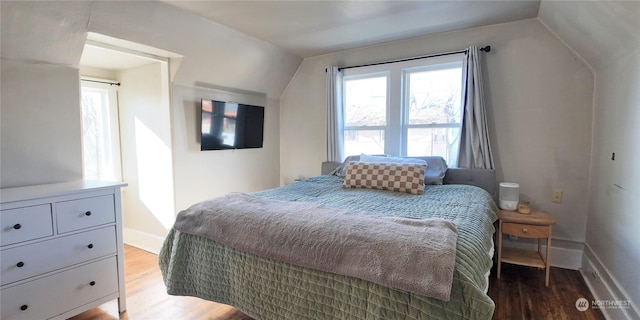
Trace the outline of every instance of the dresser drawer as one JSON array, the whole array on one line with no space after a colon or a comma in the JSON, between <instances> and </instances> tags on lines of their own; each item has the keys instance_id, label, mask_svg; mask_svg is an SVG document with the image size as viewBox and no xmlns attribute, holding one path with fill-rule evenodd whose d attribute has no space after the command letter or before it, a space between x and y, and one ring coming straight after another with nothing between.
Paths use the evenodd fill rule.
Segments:
<instances>
[{"instance_id":1,"label":"dresser drawer","mask_svg":"<svg viewBox=\"0 0 640 320\"><path fill-rule=\"evenodd\" d=\"M56 203L58 233L63 233L103 224L115 222L115 208L113 195L107 195L105 196L95 197Z\"/></svg>"},{"instance_id":2,"label":"dresser drawer","mask_svg":"<svg viewBox=\"0 0 640 320\"><path fill-rule=\"evenodd\" d=\"M512 235L525 238L548 238L550 234L550 226L533 225L514 223L502 223L502 232L506 234Z\"/></svg>"},{"instance_id":3,"label":"dresser drawer","mask_svg":"<svg viewBox=\"0 0 640 320\"><path fill-rule=\"evenodd\" d=\"M92 259L116 253L116 240L115 227L111 226L104 228L27 245L2 251L0 263L1 267L0 279L1 285L10 283L55 270Z\"/></svg>"},{"instance_id":4,"label":"dresser drawer","mask_svg":"<svg viewBox=\"0 0 640 320\"><path fill-rule=\"evenodd\" d=\"M17 286L1 290L0 302L2 306L1 316L2 320L17 319L46 319L112 294L118 292L118 283L116 263L117 258L113 257L46 277Z\"/></svg>"},{"instance_id":5,"label":"dresser drawer","mask_svg":"<svg viewBox=\"0 0 640 320\"><path fill-rule=\"evenodd\" d=\"M0 214L1 236L0 241L2 246L8 245L16 243L40 238L53 235L52 213L50 204L41 205L4 210L2 210Z\"/></svg>"}]
</instances>

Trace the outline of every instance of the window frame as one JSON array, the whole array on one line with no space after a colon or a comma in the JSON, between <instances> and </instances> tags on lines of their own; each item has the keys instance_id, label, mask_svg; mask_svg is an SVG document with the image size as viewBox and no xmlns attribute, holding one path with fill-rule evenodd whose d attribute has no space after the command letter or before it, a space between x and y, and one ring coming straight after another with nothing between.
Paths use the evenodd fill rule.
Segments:
<instances>
[{"instance_id":1,"label":"window frame","mask_svg":"<svg viewBox=\"0 0 640 320\"><path fill-rule=\"evenodd\" d=\"M88 179L85 159L84 114L82 103L82 96L86 90L92 90L102 91L102 94L107 96L108 101L108 105L101 106L103 114L108 113L108 119L102 119L103 127L108 127L108 139L105 143L105 147L108 151L108 159L111 169L111 175L100 174L99 170L97 179L120 181L122 180L122 167L120 139L120 124L118 102L118 87L107 83L94 82L96 81L111 82L110 80L99 79L82 77L81 80L92 80L90 81L81 81L80 102L83 135L82 133L83 165L83 178Z\"/></svg>"},{"instance_id":2,"label":"window frame","mask_svg":"<svg viewBox=\"0 0 640 320\"><path fill-rule=\"evenodd\" d=\"M400 156L406 156L408 147L408 128L449 128L453 124L432 124L410 125L407 100L409 90L407 77L410 73L430 70L447 69L446 65L459 64L461 69L461 96L464 89L464 73L463 62L465 58L465 53L459 53L442 56L423 58L406 61L393 62L368 66L348 68L343 69L342 87L344 87L347 81L357 79L373 77L372 75L388 74L387 83L387 121L384 127L385 142L384 149L385 154ZM365 126L359 127L343 125L341 129L345 137L347 130L374 130L374 126ZM342 103L342 116L344 120L346 110L346 91L343 89ZM462 124L463 104L461 98L460 103L460 122L455 124L457 128L461 128Z\"/></svg>"},{"instance_id":3,"label":"window frame","mask_svg":"<svg viewBox=\"0 0 640 320\"><path fill-rule=\"evenodd\" d=\"M347 126L346 123L346 94L342 95L342 105L345 106L342 111L342 118L345 119L343 123L344 123L342 130L343 134L343 138L346 146L346 141L347 131L382 131L384 142L388 136L390 128L390 122L389 120L391 112L390 105L390 98L389 94L390 90L390 73L386 71L378 72L362 74L351 76L345 76L343 79L343 88L342 92L346 93L346 81L376 78L382 77L386 78L386 84L385 119L385 125L367 126L368 125L360 126ZM385 142L384 148L386 149L387 142Z\"/></svg>"}]
</instances>

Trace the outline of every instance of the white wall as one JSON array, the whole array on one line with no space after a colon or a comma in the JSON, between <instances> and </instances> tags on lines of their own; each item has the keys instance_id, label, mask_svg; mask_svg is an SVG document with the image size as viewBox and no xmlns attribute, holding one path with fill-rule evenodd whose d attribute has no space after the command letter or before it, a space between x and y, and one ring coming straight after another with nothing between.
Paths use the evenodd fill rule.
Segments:
<instances>
[{"instance_id":1,"label":"white wall","mask_svg":"<svg viewBox=\"0 0 640 320\"><path fill-rule=\"evenodd\" d=\"M196 202L223 195L230 192L249 192L278 187L279 171L279 102L274 99L267 99L265 95L248 92L233 92L203 87L189 87L177 85L173 87L174 151L176 200L177 211L185 209ZM200 151L200 99L212 99L237 102L265 107L264 141L263 148L253 149Z\"/></svg>"},{"instance_id":2,"label":"white wall","mask_svg":"<svg viewBox=\"0 0 640 320\"><path fill-rule=\"evenodd\" d=\"M634 305L634 311L630 308L604 310L611 319L640 319L640 216L637 211L640 206L640 169L638 162L640 153L640 1L582 1L577 3L554 1L542 1L539 18L586 59L595 71L596 79L594 96L593 149L591 156L591 178L589 192L585 194L584 201L589 203L589 212L586 233L586 253L583 266L586 272L585 277L598 298L608 300L630 300ZM601 276L594 278L590 272L598 272ZM615 152L615 160L611 159Z\"/></svg>"},{"instance_id":3,"label":"white wall","mask_svg":"<svg viewBox=\"0 0 640 320\"><path fill-rule=\"evenodd\" d=\"M149 242L161 242L173 224L175 212L173 176L171 117L168 95L168 69L165 63L158 62L135 68L121 71L118 80L121 84L118 91L123 179L129 184L124 190L122 199L125 241L155 251L152 245L143 245Z\"/></svg>"},{"instance_id":4,"label":"white wall","mask_svg":"<svg viewBox=\"0 0 640 320\"><path fill-rule=\"evenodd\" d=\"M583 197L588 191L593 76L588 67L536 19L522 21L413 39L319 56L305 59L281 99L281 183L289 183L300 176L319 175L321 162L325 160L325 67L331 65L347 66L462 49L472 45L492 45L492 51L484 56L484 74L488 119L499 180L520 182L522 198L530 200L535 208L547 210L555 216L557 223L553 230L555 238L578 242L584 242L587 213L587 203ZM551 203L551 193L554 188L564 189L564 202L559 204Z\"/></svg>"},{"instance_id":5,"label":"white wall","mask_svg":"<svg viewBox=\"0 0 640 320\"><path fill-rule=\"evenodd\" d=\"M36 2L11 2L1 1L0 51L2 80L0 117L2 121L0 153L1 157L1 188L77 180L82 178L82 159L79 80L78 70L73 63L79 61L82 50L84 35L79 26L84 20L78 17L89 15L89 6L70 2L44 5ZM63 14L55 16L56 12L70 12L70 17L66 20Z\"/></svg>"},{"instance_id":6,"label":"white wall","mask_svg":"<svg viewBox=\"0 0 640 320\"><path fill-rule=\"evenodd\" d=\"M26 63L19 61L3 61L1 65L1 113L0 150L1 160L0 175L2 188L82 179L81 152L81 135L79 107L79 77L76 69L64 66Z\"/></svg>"},{"instance_id":7,"label":"white wall","mask_svg":"<svg viewBox=\"0 0 640 320\"><path fill-rule=\"evenodd\" d=\"M617 299L629 299L635 303L635 317L639 320L640 308L640 216L637 211L640 206L640 147L640 50L636 50L610 64L597 69L597 82L595 95L594 134L592 161L592 180L588 197L590 207L588 219L586 244L598 260L590 262L601 265L612 279L616 291L621 289L621 295ZM615 152L615 160L610 159Z\"/></svg>"},{"instance_id":8,"label":"white wall","mask_svg":"<svg viewBox=\"0 0 640 320\"><path fill-rule=\"evenodd\" d=\"M98 79L109 80L115 81L118 77L118 71L116 70L98 68L94 67L80 66L79 69L79 73L82 77L86 77Z\"/></svg>"}]
</instances>

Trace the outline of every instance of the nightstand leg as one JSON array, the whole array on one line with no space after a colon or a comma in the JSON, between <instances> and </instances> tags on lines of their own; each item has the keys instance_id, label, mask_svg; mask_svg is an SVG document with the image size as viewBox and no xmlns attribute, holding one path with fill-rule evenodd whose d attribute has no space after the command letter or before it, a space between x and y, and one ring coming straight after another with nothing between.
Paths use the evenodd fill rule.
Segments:
<instances>
[{"instance_id":1,"label":"nightstand leg","mask_svg":"<svg viewBox=\"0 0 640 320\"><path fill-rule=\"evenodd\" d=\"M503 239L502 230L502 221L500 221L499 224L497 242L498 252L497 271L497 278L500 279L501 271L501 266L502 246L502 237Z\"/></svg>"},{"instance_id":2,"label":"nightstand leg","mask_svg":"<svg viewBox=\"0 0 640 320\"><path fill-rule=\"evenodd\" d=\"M538 243L538 253L541 254L542 254L541 249L541 243L540 238L537 239Z\"/></svg>"},{"instance_id":3,"label":"nightstand leg","mask_svg":"<svg viewBox=\"0 0 640 320\"><path fill-rule=\"evenodd\" d=\"M545 286L548 287L549 285L550 264L550 258L551 240L551 236L549 233L549 237L547 239L546 258L546 263L545 282Z\"/></svg>"},{"instance_id":4,"label":"nightstand leg","mask_svg":"<svg viewBox=\"0 0 640 320\"><path fill-rule=\"evenodd\" d=\"M538 245L538 253L541 257L542 256L541 243L541 239L539 238L537 239ZM537 269L541 270L544 268L539 268ZM546 268L546 263L545 266Z\"/></svg>"}]
</instances>

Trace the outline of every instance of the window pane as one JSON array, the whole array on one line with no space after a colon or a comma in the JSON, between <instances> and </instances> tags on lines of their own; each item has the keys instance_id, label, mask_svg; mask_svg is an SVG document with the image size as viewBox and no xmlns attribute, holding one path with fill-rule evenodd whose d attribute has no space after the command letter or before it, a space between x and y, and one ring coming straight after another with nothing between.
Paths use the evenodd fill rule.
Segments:
<instances>
[{"instance_id":1,"label":"window pane","mask_svg":"<svg viewBox=\"0 0 640 320\"><path fill-rule=\"evenodd\" d=\"M104 135L102 106L103 104L103 96L100 91L88 90L83 90L82 95L83 134L84 175L85 179L98 179L100 171L104 164L102 155L104 148Z\"/></svg>"},{"instance_id":2,"label":"window pane","mask_svg":"<svg viewBox=\"0 0 640 320\"><path fill-rule=\"evenodd\" d=\"M345 126L351 127L354 126L382 126L386 125L387 104L387 77L373 77L371 78L364 78L349 80L345 80L344 84L345 104Z\"/></svg>"},{"instance_id":3,"label":"window pane","mask_svg":"<svg viewBox=\"0 0 640 320\"><path fill-rule=\"evenodd\" d=\"M461 80L462 72L461 66L456 68L422 71L408 73L408 101L409 103L408 124L425 124L460 123L461 109L460 103L461 97Z\"/></svg>"},{"instance_id":4,"label":"window pane","mask_svg":"<svg viewBox=\"0 0 640 320\"><path fill-rule=\"evenodd\" d=\"M369 154L384 154L384 130L344 130L344 146L345 156L354 155L358 155L362 153Z\"/></svg>"},{"instance_id":5,"label":"window pane","mask_svg":"<svg viewBox=\"0 0 640 320\"><path fill-rule=\"evenodd\" d=\"M441 156L445 159L447 163L454 163L452 162L457 155L460 128L409 128L407 134L407 156Z\"/></svg>"},{"instance_id":6,"label":"window pane","mask_svg":"<svg viewBox=\"0 0 640 320\"><path fill-rule=\"evenodd\" d=\"M111 121L109 111L109 94L107 90L83 87L81 96L82 108L83 152L84 170L83 174L85 179L98 179L115 180L111 142Z\"/></svg>"}]
</instances>

